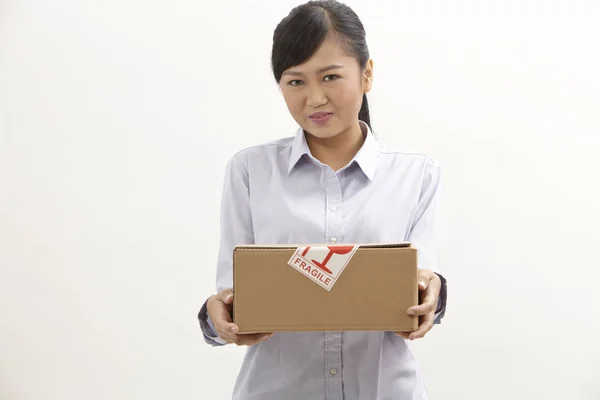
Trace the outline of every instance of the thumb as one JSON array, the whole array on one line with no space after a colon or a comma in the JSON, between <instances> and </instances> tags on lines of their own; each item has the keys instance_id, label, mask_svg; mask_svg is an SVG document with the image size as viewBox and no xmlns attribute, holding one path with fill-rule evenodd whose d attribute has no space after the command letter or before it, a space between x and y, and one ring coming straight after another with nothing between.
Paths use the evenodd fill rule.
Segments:
<instances>
[{"instance_id":1,"label":"thumb","mask_svg":"<svg viewBox=\"0 0 600 400\"><path fill-rule=\"evenodd\" d=\"M223 302L223 303L228 304L228 305L233 303L233 297L234 299L233 291L230 289L226 289L222 291L220 297Z\"/></svg>"},{"instance_id":2,"label":"thumb","mask_svg":"<svg viewBox=\"0 0 600 400\"><path fill-rule=\"evenodd\" d=\"M427 289L429 281L429 279L425 271L424 271L420 269L418 275L418 284L419 290L423 290Z\"/></svg>"}]
</instances>

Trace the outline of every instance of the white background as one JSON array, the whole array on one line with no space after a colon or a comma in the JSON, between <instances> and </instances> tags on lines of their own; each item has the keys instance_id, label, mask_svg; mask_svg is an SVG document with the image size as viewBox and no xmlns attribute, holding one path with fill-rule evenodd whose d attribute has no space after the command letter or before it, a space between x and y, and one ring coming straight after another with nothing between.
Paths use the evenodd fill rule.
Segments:
<instances>
[{"instance_id":1,"label":"white background","mask_svg":"<svg viewBox=\"0 0 600 400\"><path fill-rule=\"evenodd\" d=\"M228 399L245 349L230 346L213 350L203 342L195 315L213 289L218 239L218 209L225 162L242 147L293 134L296 129L269 70L272 31L296 1L212 1L2 0L0 12L0 400ZM412 344L423 368L432 400L516 399L600 400L599 258L600 86L600 5L596 0L544 1L356 1L349 2L364 20L377 77L370 99L374 129L382 141L431 153L444 167L444 268L450 283L448 317L424 339Z\"/></svg>"}]
</instances>

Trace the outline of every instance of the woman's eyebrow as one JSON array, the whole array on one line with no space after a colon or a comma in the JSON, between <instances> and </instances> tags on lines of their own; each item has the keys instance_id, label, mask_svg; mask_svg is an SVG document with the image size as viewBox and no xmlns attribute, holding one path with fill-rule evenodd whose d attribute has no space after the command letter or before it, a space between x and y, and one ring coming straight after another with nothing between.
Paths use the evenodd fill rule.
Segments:
<instances>
[{"instance_id":1,"label":"woman's eyebrow","mask_svg":"<svg viewBox=\"0 0 600 400\"><path fill-rule=\"evenodd\" d=\"M320 69L316 71L318 75L319 74L335 69L343 68L343 66L338 64L333 64L335 65L330 65L326 67L320 68ZM281 75L283 76L287 75L296 76L301 76L305 75L301 72L297 71L286 71Z\"/></svg>"}]
</instances>

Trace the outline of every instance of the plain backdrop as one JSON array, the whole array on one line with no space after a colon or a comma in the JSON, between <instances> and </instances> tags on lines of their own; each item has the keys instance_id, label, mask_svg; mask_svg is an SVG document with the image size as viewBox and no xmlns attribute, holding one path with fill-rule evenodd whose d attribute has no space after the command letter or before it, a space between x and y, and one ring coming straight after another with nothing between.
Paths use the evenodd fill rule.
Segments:
<instances>
[{"instance_id":1,"label":"plain backdrop","mask_svg":"<svg viewBox=\"0 0 600 400\"><path fill-rule=\"evenodd\" d=\"M241 148L292 134L297 130L268 68L273 28L299 2L287 0L245 1L35 0L1 0L0 9L0 400L38 400L228 399L245 350L237 347L211 348L203 342L195 314L214 289L220 195L226 160ZM383 142L428 153L442 163L444 182L444 271L450 283L447 315L442 325L411 345L420 360L432 400L600 400L599 258L600 88L600 3L594 0L547 1L409 1L357 0L349 2L364 21L375 67L375 83L370 98L374 131Z\"/></svg>"}]
</instances>

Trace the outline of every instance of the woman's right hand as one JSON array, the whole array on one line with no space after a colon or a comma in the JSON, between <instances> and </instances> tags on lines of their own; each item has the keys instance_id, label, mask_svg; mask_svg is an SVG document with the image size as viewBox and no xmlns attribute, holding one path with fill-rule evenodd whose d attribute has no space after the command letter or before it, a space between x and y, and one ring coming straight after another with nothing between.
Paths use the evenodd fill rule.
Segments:
<instances>
[{"instance_id":1,"label":"woman's right hand","mask_svg":"<svg viewBox=\"0 0 600 400\"><path fill-rule=\"evenodd\" d=\"M271 337L274 333L239 334L239 327L232 322L233 291L230 289L226 289L209 298L207 304L207 311L216 331L220 338L228 343L234 343L240 346L250 346L266 340Z\"/></svg>"}]
</instances>

